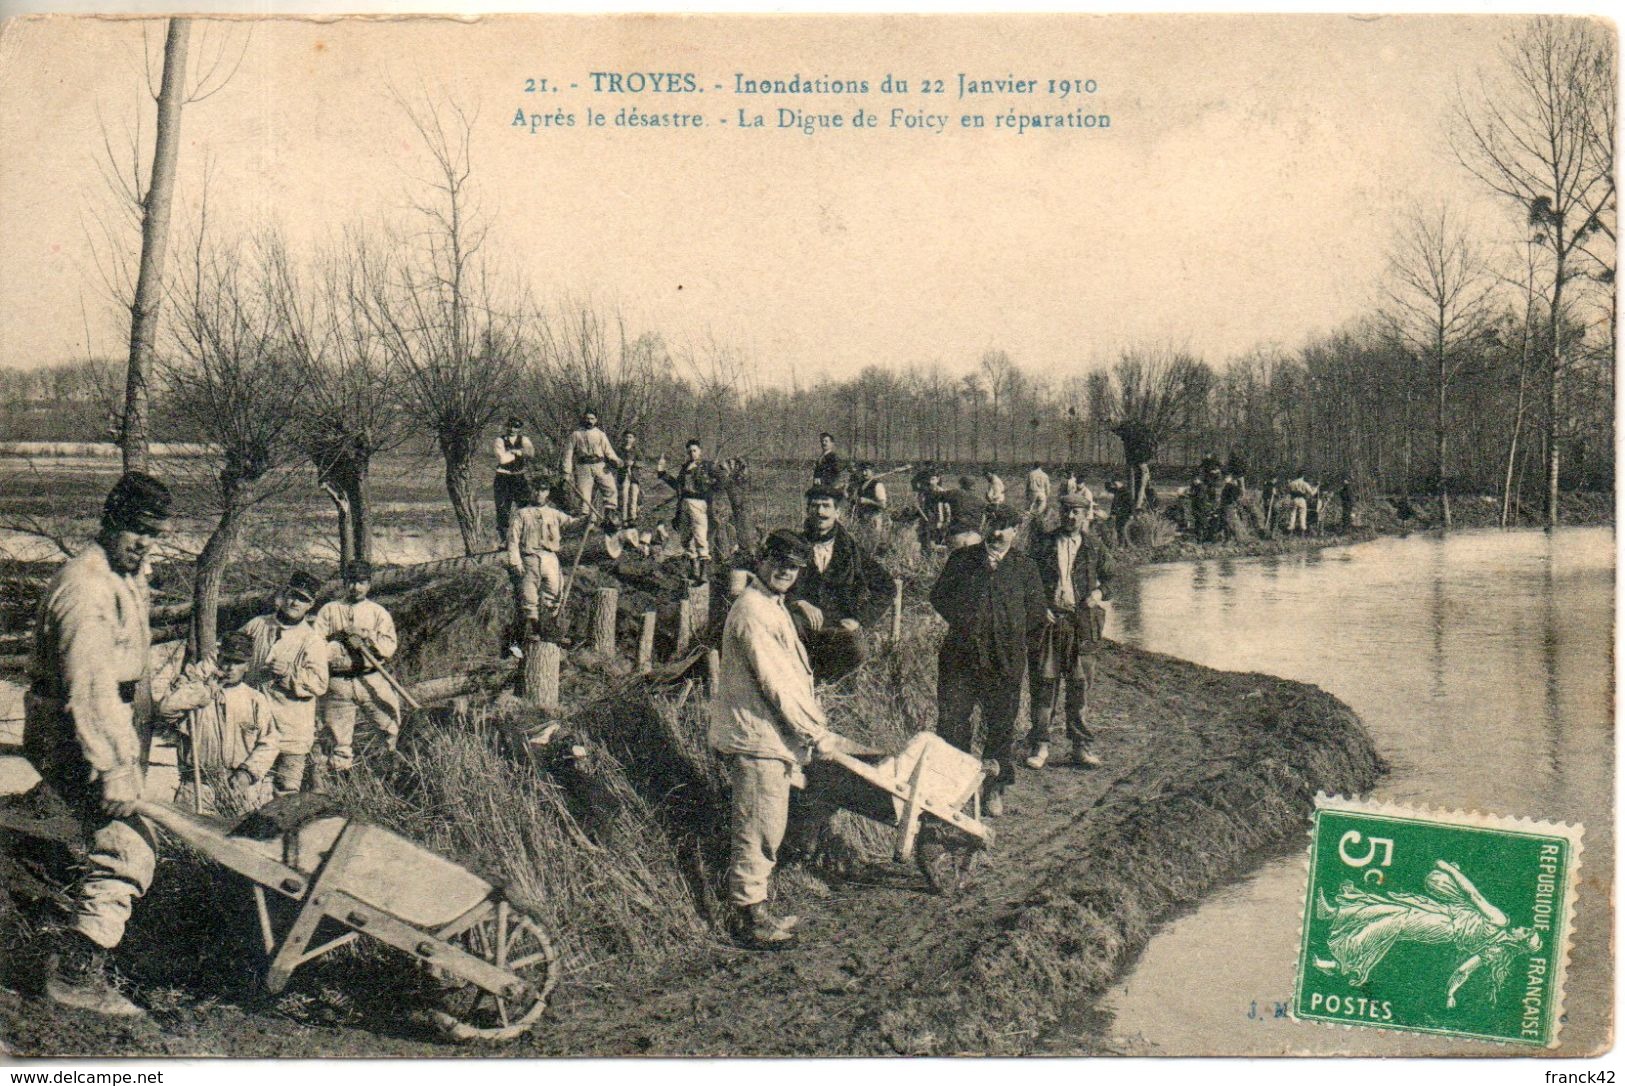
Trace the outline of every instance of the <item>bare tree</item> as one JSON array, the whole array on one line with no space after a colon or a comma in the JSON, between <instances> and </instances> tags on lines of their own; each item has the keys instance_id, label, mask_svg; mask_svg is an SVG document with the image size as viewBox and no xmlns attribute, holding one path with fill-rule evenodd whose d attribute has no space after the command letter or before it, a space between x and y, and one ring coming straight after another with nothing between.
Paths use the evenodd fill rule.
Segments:
<instances>
[{"instance_id":1,"label":"bare tree","mask_svg":"<svg viewBox=\"0 0 1625 1086\"><path fill-rule=\"evenodd\" d=\"M368 282L365 311L370 326L401 375L403 402L410 416L434 434L445 464L445 483L467 554L482 549L482 512L472 473L485 431L512 400L522 372L518 292L504 297L482 252L488 231L471 186L474 116L456 104L428 99L415 103L396 97L428 153L434 175L425 183L430 195L413 203L422 228L410 241L396 238L388 265Z\"/></svg>"},{"instance_id":2,"label":"bare tree","mask_svg":"<svg viewBox=\"0 0 1625 1086\"><path fill-rule=\"evenodd\" d=\"M1566 288L1579 272L1576 265L1588 240L1603 231L1602 222L1594 211L1612 185L1612 148L1600 156L1592 146L1596 62L1600 53L1612 63L1612 47L1601 24L1582 19L1540 17L1515 33L1502 50L1502 68L1495 78L1480 77L1477 95L1458 101L1453 147L1460 162L1491 190L1516 204L1550 263L1547 313L1548 355L1545 376L1547 409L1546 524L1549 530L1557 525L1560 454L1558 381L1566 363Z\"/></svg>"},{"instance_id":3,"label":"bare tree","mask_svg":"<svg viewBox=\"0 0 1625 1086\"><path fill-rule=\"evenodd\" d=\"M299 438L338 514L340 563L357 558L370 561L369 480L373 458L402 444L407 432L399 408L400 372L367 316L370 277L384 274L359 231L352 232L340 246L320 255L312 283L307 284L279 240L267 246L264 287L280 341L296 373L301 394Z\"/></svg>"},{"instance_id":4,"label":"bare tree","mask_svg":"<svg viewBox=\"0 0 1625 1086\"><path fill-rule=\"evenodd\" d=\"M656 421L662 410L663 379L670 376L674 364L664 340L655 332L632 336L620 311L606 310L589 302L566 301L550 309L537 309L531 314L530 353L521 397L534 428L539 434L561 437L575 428L583 410L595 409L603 426L612 435Z\"/></svg>"},{"instance_id":5,"label":"bare tree","mask_svg":"<svg viewBox=\"0 0 1625 1086\"><path fill-rule=\"evenodd\" d=\"M1448 478L1447 441L1447 401L1453 382L1467 364L1478 359L1486 334L1492 332L1490 297L1496 283L1479 247L1473 242L1470 226L1446 204L1428 208L1414 207L1399 224L1389 252L1388 315L1393 332L1427 368L1433 382L1435 454L1442 525L1447 530L1452 526Z\"/></svg>"},{"instance_id":6,"label":"bare tree","mask_svg":"<svg viewBox=\"0 0 1625 1086\"><path fill-rule=\"evenodd\" d=\"M996 464L999 459L999 422L1001 401L1010 390L1015 367L1006 351L991 349L984 352L980 360L980 367L984 376L985 388L990 402L992 441L992 459Z\"/></svg>"},{"instance_id":7,"label":"bare tree","mask_svg":"<svg viewBox=\"0 0 1625 1086\"><path fill-rule=\"evenodd\" d=\"M201 659L214 652L222 581L252 509L292 481L291 469L303 460L297 438L300 383L273 310L266 300L267 256L275 244L216 246L206 243L200 231L186 276L174 292L174 355L161 365L167 410L211 448L214 455L199 462L214 473L209 491L217 521L195 564L192 624L187 646L188 659Z\"/></svg>"},{"instance_id":8,"label":"bare tree","mask_svg":"<svg viewBox=\"0 0 1625 1086\"><path fill-rule=\"evenodd\" d=\"M143 183L139 163L140 135L131 138L129 174L118 166L104 126L103 137L107 161L102 164L104 175L138 225L141 239L138 267L133 281L114 290L118 301L129 306L131 321L120 439L124 470L146 470L150 435L150 376L165 292L165 265L179 156L182 107L208 98L230 81L247 50L248 34L241 35L242 47L233 53L230 34L218 33L212 43L206 42L199 70L189 86L188 61L193 21L185 18L168 19L159 86L153 87L150 52L142 50L148 66L148 89L156 104L155 140L150 170Z\"/></svg>"}]
</instances>

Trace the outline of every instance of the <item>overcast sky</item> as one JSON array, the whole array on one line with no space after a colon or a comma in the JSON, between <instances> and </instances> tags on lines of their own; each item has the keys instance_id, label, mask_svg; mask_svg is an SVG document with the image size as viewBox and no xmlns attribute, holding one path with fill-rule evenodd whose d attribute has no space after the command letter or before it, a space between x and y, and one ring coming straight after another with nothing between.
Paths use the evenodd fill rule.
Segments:
<instances>
[{"instance_id":1,"label":"overcast sky","mask_svg":"<svg viewBox=\"0 0 1625 1086\"><path fill-rule=\"evenodd\" d=\"M544 297L591 296L678 345L710 336L740 346L769 381L850 375L866 365L938 362L964 372L988 346L1005 348L1021 365L1066 376L1101 362L1127 343L1175 343L1217 363L1265 342L1293 347L1370 307L1396 211L1412 198L1452 198L1492 222L1498 217L1450 155L1445 134L1458 83L1470 88L1516 20L1505 17L1147 16L1016 18L782 18L737 16L254 23L240 70L220 92L184 111L178 227L194 217L206 160L212 164L211 227L225 236L276 224L300 247L368 217L401 217L425 157L389 90L445 92L479 111L472 154L492 255ZM91 238L115 205L97 167L103 127L122 145L140 105L152 130L142 50L157 60L163 23L60 19L9 26L0 62L0 366L79 358L89 351L120 356L127 333L98 276ZM1091 111L1111 116L1109 130L1016 133L959 130L959 115L1019 103L1025 113L1070 110L1041 94L962 102L953 94L959 72L975 78L1093 78ZM738 108L773 114L779 104L847 115L863 105L881 115L878 129L804 134L737 129ZM872 94L763 101L731 94L734 76L869 79ZM592 95L591 71L694 72L704 95ZM585 129L584 111L620 107L701 112L709 126L697 131ZM210 22L194 31L194 63L241 50L251 24ZM532 134L510 123L542 102L577 114L577 128ZM949 114L946 134L888 129L891 107ZM523 93L528 77L582 85L550 96ZM878 93L888 71L914 83L906 97ZM946 81L941 99L918 94L924 76Z\"/></svg>"}]
</instances>

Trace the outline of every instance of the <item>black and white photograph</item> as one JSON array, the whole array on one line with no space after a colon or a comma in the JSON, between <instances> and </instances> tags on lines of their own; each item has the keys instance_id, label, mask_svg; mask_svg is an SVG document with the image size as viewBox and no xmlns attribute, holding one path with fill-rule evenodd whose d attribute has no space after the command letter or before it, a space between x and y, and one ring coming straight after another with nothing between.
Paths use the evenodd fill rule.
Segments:
<instances>
[{"instance_id":1,"label":"black and white photograph","mask_svg":"<svg viewBox=\"0 0 1625 1086\"><path fill-rule=\"evenodd\" d=\"M0 23L0 1055L8 1060L233 1058L1022 1057L1218 1057L1597 1057L1614 1045L1616 137L1618 27L1600 16L1549 14L670 14L294 16L25 14Z\"/></svg>"}]
</instances>

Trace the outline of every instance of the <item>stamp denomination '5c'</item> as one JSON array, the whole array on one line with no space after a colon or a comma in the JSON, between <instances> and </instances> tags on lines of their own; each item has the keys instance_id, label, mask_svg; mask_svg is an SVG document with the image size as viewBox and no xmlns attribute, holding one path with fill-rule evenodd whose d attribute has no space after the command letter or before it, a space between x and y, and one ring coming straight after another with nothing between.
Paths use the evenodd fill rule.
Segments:
<instances>
[{"instance_id":1,"label":"stamp denomination '5c'","mask_svg":"<svg viewBox=\"0 0 1625 1086\"><path fill-rule=\"evenodd\" d=\"M1293 1011L1295 1018L1345 1025L1432 1033L1541 1047L1557 1045L1582 827L1465 813L1420 810L1320 796L1317 800Z\"/></svg>"}]
</instances>

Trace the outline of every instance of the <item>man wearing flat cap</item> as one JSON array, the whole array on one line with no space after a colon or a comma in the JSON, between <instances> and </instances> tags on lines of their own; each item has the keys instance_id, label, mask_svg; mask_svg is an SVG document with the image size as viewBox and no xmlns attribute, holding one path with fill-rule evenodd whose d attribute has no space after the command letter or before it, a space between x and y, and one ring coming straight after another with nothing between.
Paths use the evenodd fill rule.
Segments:
<instances>
[{"instance_id":1,"label":"man wearing flat cap","mask_svg":"<svg viewBox=\"0 0 1625 1086\"><path fill-rule=\"evenodd\" d=\"M369 598L372 575L370 562L354 558L344 570L345 598L326 603L318 612L313 624L318 636L328 643L330 678L328 689L317 704L320 735L329 768L338 773L348 772L354 765L354 734L358 716L363 715L383 738L386 748L394 750L398 740L400 713L398 694L377 670L393 656L398 646L396 627L388 610Z\"/></svg>"},{"instance_id":2,"label":"man wearing flat cap","mask_svg":"<svg viewBox=\"0 0 1625 1086\"><path fill-rule=\"evenodd\" d=\"M819 483L805 491L805 519L801 535L810 547L811 559L787 594L797 627L808 650L815 675L822 681L835 681L860 665L866 656L861 629L882 619L890 603L894 586L890 573L852 537L840 521L846 496L842 488Z\"/></svg>"},{"instance_id":3,"label":"man wearing flat cap","mask_svg":"<svg viewBox=\"0 0 1625 1086\"><path fill-rule=\"evenodd\" d=\"M493 448L496 464L493 486L496 529L499 541L505 541L509 519L514 508L521 503L529 469L535 460L535 450L531 439L523 434L523 420L517 416L507 418L505 432L494 441Z\"/></svg>"},{"instance_id":4,"label":"man wearing flat cap","mask_svg":"<svg viewBox=\"0 0 1625 1086\"><path fill-rule=\"evenodd\" d=\"M273 612L253 618L242 629L254 642L249 680L269 698L278 722L279 752L272 769L274 789L278 796L303 790L310 755L316 738L316 699L327 692L330 681L328 643L317 633L309 617L320 588L320 581L302 570L293 572L285 586L275 595Z\"/></svg>"},{"instance_id":5,"label":"man wearing flat cap","mask_svg":"<svg viewBox=\"0 0 1625 1086\"><path fill-rule=\"evenodd\" d=\"M803 767L816 757L834 750L840 738L831 731L816 696L810 661L786 606L786 595L812 559L811 546L800 536L781 528L770 535L744 589L729 611L720 646L720 673L712 698L709 744L726 762L732 789L731 852L727 886L731 934L740 944L757 949L781 949L794 943L793 921L775 918L767 908L768 888L788 822L791 790L805 786Z\"/></svg>"},{"instance_id":6,"label":"man wearing flat cap","mask_svg":"<svg viewBox=\"0 0 1625 1086\"><path fill-rule=\"evenodd\" d=\"M216 812L219 787L224 785L235 809L254 809L270 799L270 772L278 753L278 732L274 710L267 696L246 682L254 651L253 639L238 629L222 638L215 665L206 661L189 664L169 691L157 703L158 716L178 734L177 761L179 784L172 803L183 809Z\"/></svg>"},{"instance_id":7,"label":"man wearing flat cap","mask_svg":"<svg viewBox=\"0 0 1625 1086\"><path fill-rule=\"evenodd\" d=\"M1110 591L1113 569L1109 553L1091 530L1095 506L1087 487L1060 498L1061 520L1057 528L1038 536L1029 551L1042 581L1047 606L1044 630L1032 644L1029 673L1031 721L1028 766L1040 770L1049 761L1051 744L1059 740L1057 719L1064 715L1066 735L1072 745L1068 764L1094 768L1101 763L1093 751L1087 720L1089 699L1104 622L1104 602Z\"/></svg>"},{"instance_id":8,"label":"man wearing flat cap","mask_svg":"<svg viewBox=\"0 0 1625 1086\"><path fill-rule=\"evenodd\" d=\"M974 713L979 710L984 737L983 756L998 762L998 772L986 786L984 812L993 817L1003 813L1003 792L1015 781L1015 731L1030 643L1045 625L1045 598L1039 572L1030 559L1012 546L1023 518L1007 506L991 506L987 512L985 541L952 551L929 597L933 607L950 625L938 657L938 735L959 749L975 754Z\"/></svg>"},{"instance_id":9,"label":"man wearing flat cap","mask_svg":"<svg viewBox=\"0 0 1625 1086\"><path fill-rule=\"evenodd\" d=\"M105 952L119 945L134 904L148 889L156 867L152 828L133 811L141 797L143 744L134 707L138 685L148 677L150 648L148 558L168 519L172 497L163 483L149 475L132 471L122 476L106 497L97 538L61 566L46 589L38 611L25 700L23 751L41 777L35 800L65 805L82 827L88 848L84 863L68 893L69 917L40 932L43 994L56 1003L106 1015L135 1016L144 1012L116 990L106 975Z\"/></svg>"}]
</instances>

